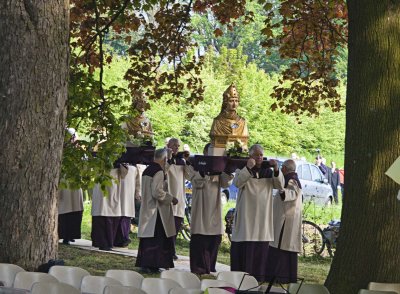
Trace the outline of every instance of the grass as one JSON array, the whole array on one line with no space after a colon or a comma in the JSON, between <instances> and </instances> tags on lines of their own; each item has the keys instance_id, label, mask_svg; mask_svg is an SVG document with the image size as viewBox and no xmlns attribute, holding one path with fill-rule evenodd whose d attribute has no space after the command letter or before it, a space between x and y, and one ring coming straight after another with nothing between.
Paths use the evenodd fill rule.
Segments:
<instances>
[{"instance_id":1,"label":"grass","mask_svg":"<svg viewBox=\"0 0 400 294\"><path fill-rule=\"evenodd\" d=\"M135 258L123 256L115 254L90 251L60 244L59 247L59 258L63 259L67 265L78 266L87 270L93 275L103 275L109 269L123 269L138 270L134 266L135 262ZM299 277L304 278L305 282L312 283L323 284L328 274L332 259L326 256L303 257L299 256L299 262L298 273ZM310 219L322 226L328 223L331 219L340 218L340 206L334 205L326 207L311 206L306 209L307 219ZM90 240L91 224L91 217L90 213L91 207L90 203L86 203L82 224L82 238ZM218 256L218 262L229 265L230 263L230 242L226 235L224 235ZM176 245L177 254L187 256L189 255L189 242L184 239L179 233ZM132 242L129 246L130 249L137 249L139 244L136 232L138 228L134 228L130 235ZM235 206L235 202L228 202L223 209L223 217L229 209ZM201 278L211 278L208 275ZM149 277L152 275L145 275Z\"/></svg>"}]
</instances>

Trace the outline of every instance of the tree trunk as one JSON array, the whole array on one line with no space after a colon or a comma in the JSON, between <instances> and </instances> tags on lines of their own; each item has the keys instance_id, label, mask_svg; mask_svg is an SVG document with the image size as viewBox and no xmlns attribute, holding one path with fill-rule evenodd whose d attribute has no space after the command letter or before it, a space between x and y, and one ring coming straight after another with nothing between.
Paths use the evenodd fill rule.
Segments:
<instances>
[{"instance_id":1,"label":"tree trunk","mask_svg":"<svg viewBox=\"0 0 400 294\"><path fill-rule=\"evenodd\" d=\"M400 81L400 2L388 0L370 0L362 1L348 0L349 22L349 54L346 114L345 177L345 191L342 214L342 225L336 255L333 261L326 283L332 294L357 293L359 289L366 288L370 281L400 283L400 205L396 197L400 186L388 177L384 173L400 154Z\"/></svg>"},{"instance_id":2,"label":"tree trunk","mask_svg":"<svg viewBox=\"0 0 400 294\"><path fill-rule=\"evenodd\" d=\"M0 5L0 161L0 262L17 264L28 270L35 270L39 265L57 256L57 192L64 134L68 77L68 66L69 0L1 0Z\"/></svg>"}]
</instances>

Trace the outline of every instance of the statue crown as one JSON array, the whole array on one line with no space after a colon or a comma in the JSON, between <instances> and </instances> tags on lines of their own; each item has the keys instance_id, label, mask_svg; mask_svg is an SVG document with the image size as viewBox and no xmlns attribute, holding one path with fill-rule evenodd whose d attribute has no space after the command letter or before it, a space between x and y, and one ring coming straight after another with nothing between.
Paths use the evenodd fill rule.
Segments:
<instances>
[{"instance_id":1,"label":"statue crown","mask_svg":"<svg viewBox=\"0 0 400 294\"><path fill-rule=\"evenodd\" d=\"M235 85L232 83L225 91L223 95L224 99L224 100L228 100L228 99L233 97L234 98L238 98L239 100L239 95Z\"/></svg>"}]
</instances>

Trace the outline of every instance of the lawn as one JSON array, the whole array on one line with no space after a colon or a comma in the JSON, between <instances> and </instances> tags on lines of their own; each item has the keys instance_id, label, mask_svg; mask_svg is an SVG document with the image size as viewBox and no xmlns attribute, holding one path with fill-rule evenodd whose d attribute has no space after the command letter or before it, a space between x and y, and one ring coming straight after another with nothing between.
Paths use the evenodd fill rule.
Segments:
<instances>
[{"instance_id":1,"label":"lawn","mask_svg":"<svg viewBox=\"0 0 400 294\"><path fill-rule=\"evenodd\" d=\"M107 269L128 269L135 270L134 265L135 259L131 257L127 257L114 254L97 252L80 249L64 245L59 245L59 258L63 259L67 265L78 266L87 269L92 275L103 275ZM299 257L299 266L298 275L309 283L314 283L323 284L328 274L332 259L328 257L313 256L315 257ZM306 218L314 221L322 226L327 223L332 219L340 219L340 206L333 205L323 208L311 205L305 208L306 212ZM91 207L90 203L86 203L82 224L82 238L90 240L91 222L91 218L90 211ZM230 261L230 242L225 234L219 251L218 262L229 265ZM177 240L177 254L189 256L189 242L184 239L180 233ZM136 234L137 228L132 226L132 231L130 235L132 242L129 246L130 249L137 249L139 241ZM228 209L235 206L235 202L228 202L224 207L223 216Z\"/></svg>"}]
</instances>

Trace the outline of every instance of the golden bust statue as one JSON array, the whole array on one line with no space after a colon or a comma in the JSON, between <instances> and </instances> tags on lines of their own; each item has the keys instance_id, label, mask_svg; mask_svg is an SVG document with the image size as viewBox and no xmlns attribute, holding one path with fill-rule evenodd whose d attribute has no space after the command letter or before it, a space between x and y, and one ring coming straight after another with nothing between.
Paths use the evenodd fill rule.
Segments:
<instances>
[{"instance_id":1,"label":"golden bust statue","mask_svg":"<svg viewBox=\"0 0 400 294\"><path fill-rule=\"evenodd\" d=\"M239 104L239 95L236 88L234 84L231 84L225 91L223 94L223 99L222 108L220 114L215 118L214 118L210 133L211 141L212 146L218 148L225 148L227 143L232 142L239 141L242 143L243 147L247 148L248 138L249 137L248 132L247 125L245 119L241 117L237 114L236 110Z\"/></svg>"},{"instance_id":2,"label":"golden bust statue","mask_svg":"<svg viewBox=\"0 0 400 294\"><path fill-rule=\"evenodd\" d=\"M145 99L141 93L138 93L134 99L132 103L132 108L138 112L136 116L127 120L125 126L127 130L129 135L137 139L143 139L144 142L148 138L151 142L154 134L151 123L147 116L145 114L146 103Z\"/></svg>"}]
</instances>

